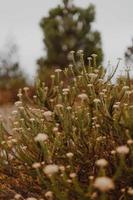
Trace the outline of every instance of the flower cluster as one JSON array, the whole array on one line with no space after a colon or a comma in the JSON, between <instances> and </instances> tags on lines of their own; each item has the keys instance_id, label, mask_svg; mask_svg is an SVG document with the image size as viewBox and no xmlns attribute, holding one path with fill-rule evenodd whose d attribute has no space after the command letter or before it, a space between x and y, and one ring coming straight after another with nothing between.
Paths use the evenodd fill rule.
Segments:
<instances>
[{"instance_id":1,"label":"flower cluster","mask_svg":"<svg viewBox=\"0 0 133 200\"><path fill-rule=\"evenodd\" d=\"M45 83L37 82L37 86L36 93L32 99L25 97L23 91L19 92L19 100L15 104L15 109L11 114L10 120L12 124L12 128L8 134L5 129L1 118L0 125L0 168L3 173L12 174L12 177L18 177L17 181L20 185L24 185L23 189L17 190L12 199L18 199L37 200L41 199L58 200L85 200L94 199L98 200L109 199L130 199L133 195L133 115L133 104L132 100L133 86L126 81L122 81L115 84L111 82L112 74L107 78L106 71L100 66L96 66L96 55L92 54L91 60L89 56L89 65L85 66L82 58L77 68L75 65L76 61L63 71L57 68L51 76L51 85L48 87ZM83 57L83 52L79 50L78 55ZM16 188L11 185L9 189ZM23 88L26 93L28 88Z\"/></svg>"}]
</instances>

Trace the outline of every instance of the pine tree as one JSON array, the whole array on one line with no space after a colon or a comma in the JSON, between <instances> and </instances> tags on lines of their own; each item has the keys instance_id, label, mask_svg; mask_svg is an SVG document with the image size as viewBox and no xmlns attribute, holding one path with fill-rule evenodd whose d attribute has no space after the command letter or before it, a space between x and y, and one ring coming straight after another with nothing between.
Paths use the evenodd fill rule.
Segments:
<instances>
[{"instance_id":1,"label":"pine tree","mask_svg":"<svg viewBox=\"0 0 133 200\"><path fill-rule=\"evenodd\" d=\"M132 63L133 65L133 40L132 38L132 42L131 46L128 47L125 53L125 60L127 65L130 65Z\"/></svg>"},{"instance_id":2,"label":"pine tree","mask_svg":"<svg viewBox=\"0 0 133 200\"><path fill-rule=\"evenodd\" d=\"M56 8L50 10L49 13L48 17L44 17L40 22L40 26L43 32L44 39L43 40L45 46L46 54L47 52L46 57L44 57L40 58L37 62L40 68L40 69L45 66L58 66L62 68L67 67L67 66L69 62L69 53L72 49L76 51L80 49L84 50L85 58L86 62L87 61L87 57L91 55L93 53L98 54L98 64L100 64L101 63L103 58L103 54L101 46L101 37L99 32L92 29L92 23L94 22L95 18L95 7L92 5L90 5L86 8L82 8L75 6L72 2L72 0L62 0L62 4L57 6Z\"/></svg>"}]
</instances>

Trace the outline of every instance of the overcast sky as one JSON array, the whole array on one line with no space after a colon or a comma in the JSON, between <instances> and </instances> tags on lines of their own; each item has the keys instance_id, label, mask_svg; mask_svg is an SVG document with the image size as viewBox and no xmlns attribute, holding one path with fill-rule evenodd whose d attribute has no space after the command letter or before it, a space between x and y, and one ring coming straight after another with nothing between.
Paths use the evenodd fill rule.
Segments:
<instances>
[{"instance_id":1,"label":"overcast sky","mask_svg":"<svg viewBox=\"0 0 133 200\"><path fill-rule=\"evenodd\" d=\"M21 65L30 75L32 77L34 74L36 67L35 62L43 53L42 33L39 26L39 23L42 17L47 15L50 8L54 7L62 1L60 0L0 0L0 49L2 49L8 38L14 38L19 47L19 53ZM113 64L118 57L123 57L125 49L131 43L131 39L133 36L133 0L74 0L75 4L85 7L91 3L93 3L96 7L96 21L94 27L101 32L103 48L105 56L105 66L109 59Z\"/></svg>"}]
</instances>

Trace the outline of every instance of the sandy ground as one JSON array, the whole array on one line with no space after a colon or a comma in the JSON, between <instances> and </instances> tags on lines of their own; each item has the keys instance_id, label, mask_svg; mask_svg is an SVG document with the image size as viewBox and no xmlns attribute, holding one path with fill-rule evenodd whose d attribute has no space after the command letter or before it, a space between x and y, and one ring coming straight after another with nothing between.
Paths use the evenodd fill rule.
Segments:
<instances>
[{"instance_id":1,"label":"sandy ground","mask_svg":"<svg viewBox=\"0 0 133 200\"><path fill-rule=\"evenodd\" d=\"M4 122L4 126L5 125L7 130L10 130L10 124L9 126L10 122L9 118L13 110L15 109L14 106L9 104L9 105L0 106L0 114L2 117Z\"/></svg>"}]
</instances>

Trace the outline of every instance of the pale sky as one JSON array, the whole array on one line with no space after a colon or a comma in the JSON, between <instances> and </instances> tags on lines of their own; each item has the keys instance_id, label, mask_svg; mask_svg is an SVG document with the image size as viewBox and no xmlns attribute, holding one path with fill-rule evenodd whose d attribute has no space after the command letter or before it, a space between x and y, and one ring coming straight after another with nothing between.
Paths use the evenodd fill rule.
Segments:
<instances>
[{"instance_id":1,"label":"pale sky","mask_svg":"<svg viewBox=\"0 0 133 200\"><path fill-rule=\"evenodd\" d=\"M14 38L19 47L19 52L20 62L22 67L30 76L31 79L34 75L36 67L36 61L40 56L44 54L43 50L42 33L40 28L39 23L42 17L47 16L49 9L56 6L62 1L60 0L0 0L0 50L2 49L8 38ZM133 0L74 0L75 4L85 7L91 3L93 3L96 7L96 21L94 27L101 32L103 49L104 50L105 60L104 62L107 66L107 61L111 60L111 63L116 63L117 57L123 57L125 51L127 46L131 44L131 39L133 36Z\"/></svg>"}]
</instances>

